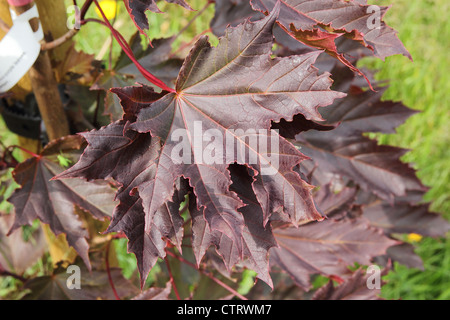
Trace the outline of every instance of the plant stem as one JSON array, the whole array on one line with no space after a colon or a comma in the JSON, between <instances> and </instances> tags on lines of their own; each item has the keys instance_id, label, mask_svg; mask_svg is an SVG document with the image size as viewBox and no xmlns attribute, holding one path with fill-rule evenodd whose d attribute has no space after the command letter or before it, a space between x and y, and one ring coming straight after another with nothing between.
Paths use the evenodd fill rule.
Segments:
<instances>
[{"instance_id":1,"label":"plant stem","mask_svg":"<svg viewBox=\"0 0 450 320\"><path fill-rule=\"evenodd\" d=\"M13 146L9 146L9 148L15 148L19 149L24 152L28 154L33 157L38 158L42 157L41 156L29 150L27 150L27 149L17 145L11 145Z\"/></svg>"},{"instance_id":2,"label":"plant stem","mask_svg":"<svg viewBox=\"0 0 450 320\"><path fill-rule=\"evenodd\" d=\"M27 279L19 275L9 272L5 270L1 270L0 268L0 276L5 276L5 277L9 276L22 282L26 282L27 280Z\"/></svg>"},{"instance_id":3,"label":"plant stem","mask_svg":"<svg viewBox=\"0 0 450 320\"><path fill-rule=\"evenodd\" d=\"M177 300L181 300L178 290L176 286L175 279L174 281L173 275L171 271L170 265L168 260L166 256L166 259L164 259L167 267L171 283L174 290L174 292L177 298Z\"/></svg>"},{"instance_id":4,"label":"plant stem","mask_svg":"<svg viewBox=\"0 0 450 320\"><path fill-rule=\"evenodd\" d=\"M106 255L105 262L108 279L110 285L116 299L117 300L121 300L116 290L111 274L110 266L109 261L109 257L110 245L112 240L109 240L106 247Z\"/></svg>"}]
</instances>

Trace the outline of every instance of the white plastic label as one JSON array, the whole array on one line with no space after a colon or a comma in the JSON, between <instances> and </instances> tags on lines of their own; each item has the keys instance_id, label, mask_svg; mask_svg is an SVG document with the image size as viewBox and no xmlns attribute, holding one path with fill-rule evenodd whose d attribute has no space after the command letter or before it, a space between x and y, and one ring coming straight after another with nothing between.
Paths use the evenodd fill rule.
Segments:
<instances>
[{"instance_id":1,"label":"white plastic label","mask_svg":"<svg viewBox=\"0 0 450 320\"><path fill-rule=\"evenodd\" d=\"M43 32L40 23L39 28L35 33L31 27L29 21L34 18L40 17L35 4L32 8L18 16L16 16L12 11L13 25L9 31L0 43L0 93L5 92L12 88L28 71L33 65L39 55L41 48L40 42L43 38Z\"/></svg>"}]
</instances>

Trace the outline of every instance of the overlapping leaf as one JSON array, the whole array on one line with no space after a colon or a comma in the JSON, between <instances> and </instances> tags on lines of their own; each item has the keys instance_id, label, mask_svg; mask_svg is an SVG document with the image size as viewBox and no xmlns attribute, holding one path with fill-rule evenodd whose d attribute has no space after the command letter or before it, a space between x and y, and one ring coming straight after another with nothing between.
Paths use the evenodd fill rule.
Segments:
<instances>
[{"instance_id":1,"label":"overlapping leaf","mask_svg":"<svg viewBox=\"0 0 450 320\"><path fill-rule=\"evenodd\" d=\"M292 169L306 158L291 144L274 132L269 131L271 122L285 118L292 119L294 115L301 113L308 119L321 119L317 108L331 103L343 94L330 91L331 81L327 72L320 76L312 65L318 53L271 60L272 30L277 13L276 9L271 15L255 23L248 21L235 28L229 28L216 49L212 48L204 36L198 41L187 58L176 83L176 92L157 94L147 86L119 88L113 90L118 96L125 111L124 120L99 130L83 134L89 145L78 163L57 178L82 177L87 179L112 178L122 184L116 196L120 203L115 212L109 231L124 231L130 240L129 249L137 255L143 280L158 257L165 257L163 238L170 238L179 243L180 224L176 223L180 198L174 198L174 186L180 176L188 179L194 193L196 206L190 213L197 212L194 235L201 226L208 231L208 238L202 239L204 246L199 245L197 257L199 261L211 243L216 245L228 267L245 258L261 275L270 284L267 268L267 250L275 244L270 239L270 227L266 225L272 212L279 211L295 223L321 219L315 208L310 192L312 188ZM255 180L248 187L253 188L256 201L253 209L248 209L239 195L247 194L231 189L232 180L227 166L236 162L250 166L255 174ZM268 151L252 149L248 137L268 140L273 136L279 144L279 168L268 160ZM173 141L173 135L181 129L191 139L200 139L200 148L191 140L183 151L183 162L174 161L173 154L179 140ZM232 138L234 143L250 157L258 159L255 163L247 164L248 158L234 154L230 156L219 152L225 145L225 141L218 139L219 135ZM212 163L204 162L205 149L219 157ZM209 145L204 146L202 134L208 130L214 133ZM263 164L273 171L271 175L263 175ZM259 243L258 234L265 234L266 243ZM165 221L171 221L169 230L164 228ZM173 208L166 207L174 200ZM266 129L262 134L258 129Z\"/></svg>"},{"instance_id":2,"label":"overlapping leaf","mask_svg":"<svg viewBox=\"0 0 450 320\"><path fill-rule=\"evenodd\" d=\"M311 289L310 274L320 274L328 276L348 277L351 273L347 267L356 263L364 265L371 264L371 259L378 255L384 254L389 247L398 243L386 237L380 229L370 226L368 222L360 219L354 220L327 220L320 222L314 222L295 228L277 229L273 231L280 248L271 248L270 255L271 263L275 264L288 273L299 286L305 290Z\"/></svg>"},{"instance_id":3,"label":"overlapping leaf","mask_svg":"<svg viewBox=\"0 0 450 320\"><path fill-rule=\"evenodd\" d=\"M56 158L61 154L70 157L70 152L80 149L83 144L83 139L79 136L68 136L52 142L45 147L39 156L30 159L18 165L13 172L14 180L23 187L16 190L8 200L15 206L16 217L9 233L24 225L31 225L35 219L39 219L50 226L51 230L57 235L64 233L69 244L75 248L85 262L89 266L87 237L89 233L83 227L82 223L74 211L75 205L90 212L95 217L102 220L111 215L114 207L114 192L107 181L97 181L90 183L80 179L75 179L63 181L50 181L53 177L63 171Z\"/></svg>"},{"instance_id":4,"label":"overlapping leaf","mask_svg":"<svg viewBox=\"0 0 450 320\"><path fill-rule=\"evenodd\" d=\"M313 159L318 168L318 173L322 175L326 173L345 176L359 185L365 190L373 193L387 200L392 200L394 196L402 196L411 191L425 191L426 189L417 177L414 169L400 160L407 150L379 144L375 141L363 135L364 132L372 132L393 133L398 125L402 123L415 112L398 103L381 101L383 89L378 92L364 91L354 86L349 89L349 95L341 101L337 101L333 106L322 110L323 117L327 119L325 124L340 124L335 130L326 132L310 131L301 133L297 137L298 145L302 147L302 152ZM321 181L326 184L331 181Z\"/></svg>"},{"instance_id":5,"label":"overlapping leaf","mask_svg":"<svg viewBox=\"0 0 450 320\"><path fill-rule=\"evenodd\" d=\"M111 88L121 88L130 86L139 83L148 84L148 82L142 75L126 54L122 51L112 70L104 70L92 85L91 90L102 90L106 92L105 101L105 113L111 116L112 121L116 121L122 119L123 113L122 107L117 96L110 91ZM182 60L174 58L169 58L172 47L173 38L162 39L158 39L153 42L153 46L148 46L145 50L142 46L139 33L135 33L129 41L129 45L135 57L141 65L163 81L170 84L175 80L182 65Z\"/></svg>"},{"instance_id":6,"label":"overlapping leaf","mask_svg":"<svg viewBox=\"0 0 450 320\"><path fill-rule=\"evenodd\" d=\"M370 86L370 81L344 54L339 52L335 40L343 36L356 41L373 51L376 56L382 59L395 54L402 54L412 59L410 55L396 35L396 31L386 25L382 19L388 8L355 1L327 0L312 1L298 0L281 0L281 10L278 22L282 29L292 37L309 46L322 50L334 57L355 72L364 77ZM274 7L278 0L250 0L253 8L267 14Z\"/></svg>"},{"instance_id":7,"label":"overlapping leaf","mask_svg":"<svg viewBox=\"0 0 450 320\"><path fill-rule=\"evenodd\" d=\"M210 229L194 202L191 204L190 211L192 218L192 227L193 237L192 241L194 253L199 264L209 246L215 245L217 251L224 259L225 265L229 271L238 262L242 263L251 269L257 272L257 276L272 287L272 282L269 272L269 249L278 246L272 233L272 228L268 225L264 226L263 213L261 208L252 189L253 178L249 175L248 170L245 166L233 165L230 168L231 175L233 182L231 189L238 194L239 198L247 205L239 209L244 218L245 224L243 231L243 256L241 256L238 247L226 235L219 231Z\"/></svg>"},{"instance_id":8,"label":"overlapping leaf","mask_svg":"<svg viewBox=\"0 0 450 320\"><path fill-rule=\"evenodd\" d=\"M333 282L331 281L321 288L317 290L311 300L381 300L380 296L381 292L380 288L375 288L369 289L367 285L367 281L369 280L370 273L368 276L363 269L358 269L348 280L338 286L334 286ZM385 275L385 271L379 276Z\"/></svg>"},{"instance_id":9,"label":"overlapping leaf","mask_svg":"<svg viewBox=\"0 0 450 320\"><path fill-rule=\"evenodd\" d=\"M382 19L389 7L375 6L371 6L365 3L354 1L328 0L307 1L305 0L281 0L281 10L278 22L287 30L294 34L302 35L300 41L304 40L303 31L312 32L317 33L313 36L316 47L336 52L332 42L323 44L324 39L342 34L356 41L360 42L372 50L376 56L382 59L388 56L396 54L402 54L410 58L412 58L396 35L396 31L386 25ZM264 12L270 12L278 0L250 0L254 9ZM315 44L310 39L308 44ZM322 31L319 27L323 27Z\"/></svg>"},{"instance_id":10,"label":"overlapping leaf","mask_svg":"<svg viewBox=\"0 0 450 320\"><path fill-rule=\"evenodd\" d=\"M262 16L262 14L253 10L248 0L214 0L215 4L215 13L214 17L210 23L212 32L217 36L223 36L227 27L230 26L234 27L238 25L243 21L248 18L254 21L260 19Z\"/></svg>"},{"instance_id":11,"label":"overlapping leaf","mask_svg":"<svg viewBox=\"0 0 450 320\"><path fill-rule=\"evenodd\" d=\"M254 152L244 140L245 135L239 135L237 129L244 131L248 129L269 129L270 121L285 118L289 119L298 113L302 113L308 118L320 119L317 107L329 104L341 94L328 90L331 83L326 73L320 76L310 67L318 54L313 54L273 60L269 59L272 42L272 29L276 11L266 18L255 23L247 22L236 28L228 29L226 36L221 39L217 48L211 48L205 37L200 39L186 60L178 78L175 93L171 93L141 111L137 122L130 127L160 137L163 144L159 166L163 168L155 179L153 190L161 189L170 191L172 182L176 177L182 174L189 179L201 207L210 202L216 204L215 212L211 212L211 206L206 206L205 216L212 228L228 228L227 234L239 241L242 231L242 216L235 210L241 205L239 200L227 190L230 183L226 170L226 165L240 160L233 158L225 158L225 154L221 154L213 170L210 165L202 163L201 157L206 148L201 146L196 150L194 146L188 148L195 158L192 165L175 165L170 157L176 144L169 140L177 129L186 130L193 138L200 125L204 132L209 130L223 137L230 135L235 140L238 147L250 153ZM280 186L298 193L299 185L304 191L305 186L299 177L293 174L288 178L287 172L304 158L285 141L281 139L281 149L289 151L289 163L265 181L265 193L271 185L273 190L279 190ZM303 210L294 212L285 204L286 214L294 218L307 220L317 216L312 205L303 193ZM160 194L156 200L151 193L140 192L148 206L145 210L150 218L157 207L169 198L172 192ZM209 145L209 149L224 150L224 142L219 139ZM269 163L264 154L258 153L250 155L257 158L259 163ZM215 180L219 182L205 189L207 180ZM258 136L267 140L267 134ZM274 192L270 196L276 197L278 193ZM226 225L239 226L231 228ZM211 197L211 192L217 196Z\"/></svg>"},{"instance_id":12,"label":"overlapping leaf","mask_svg":"<svg viewBox=\"0 0 450 320\"><path fill-rule=\"evenodd\" d=\"M385 229L389 233L417 233L424 236L437 237L445 236L446 232L450 231L450 224L440 214L431 212L429 209L429 204L422 204L412 205L403 203L399 203L392 205L388 203L376 203L371 205L366 206L363 211L364 216L370 221L372 225Z\"/></svg>"}]
</instances>

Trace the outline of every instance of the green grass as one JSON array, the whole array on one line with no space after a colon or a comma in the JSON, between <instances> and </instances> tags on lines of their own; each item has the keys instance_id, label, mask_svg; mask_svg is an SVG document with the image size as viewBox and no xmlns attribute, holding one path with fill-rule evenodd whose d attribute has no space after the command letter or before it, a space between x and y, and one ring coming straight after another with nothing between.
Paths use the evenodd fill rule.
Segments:
<instances>
[{"instance_id":1,"label":"green grass","mask_svg":"<svg viewBox=\"0 0 450 320\"><path fill-rule=\"evenodd\" d=\"M400 101L411 108L422 112L414 116L398 129L398 134L382 136L379 142L406 148L413 150L402 158L412 164L418 171L418 175L425 185L432 187L426 196L426 200L433 202L432 208L450 218L450 147L450 128L449 124L450 108L450 75L448 71L450 59L448 53L450 46L450 23L446 13L450 12L450 2L446 0L435 0L431 1L421 0L403 0L389 1L384 0L375 2L386 5L394 3L386 15L385 19L388 24L399 32L399 37L413 57L414 62L410 62L406 57L398 56L388 57L385 62L378 60L371 60L367 65L380 70L376 79L390 80L390 87L384 95L384 99Z\"/></svg>"},{"instance_id":2,"label":"green grass","mask_svg":"<svg viewBox=\"0 0 450 320\"><path fill-rule=\"evenodd\" d=\"M398 129L398 134L379 136L380 143L403 147L412 150L402 158L413 165L418 171L418 176L430 189L424 200L432 202L432 209L450 219L450 116L450 76L449 72L450 24L448 17L450 10L450 2L446 0L403 0L389 1L383 0L374 2L383 5L394 4L385 17L386 22L399 32L399 37L413 56L414 62L410 62L407 58L400 56L388 57L385 62L370 60L364 64L380 70L376 79L390 80L390 86L383 99L401 101L410 108L421 111L412 117ZM388 284L382 289L383 297L391 299L450 299L450 235L443 239L434 239L426 238L416 245L416 252L423 258L425 271L410 269L400 265L395 265L394 271L387 276Z\"/></svg>"}]
</instances>

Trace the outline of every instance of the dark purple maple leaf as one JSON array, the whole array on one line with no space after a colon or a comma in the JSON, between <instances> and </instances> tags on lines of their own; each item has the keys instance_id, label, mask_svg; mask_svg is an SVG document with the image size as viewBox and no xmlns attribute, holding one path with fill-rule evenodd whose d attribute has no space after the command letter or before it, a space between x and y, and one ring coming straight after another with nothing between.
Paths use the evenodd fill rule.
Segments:
<instances>
[{"instance_id":1,"label":"dark purple maple leaf","mask_svg":"<svg viewBox=\"0 0 450 320\"><path fill-rule=\"evenodd\" d=\"M388 7L364 4L360 2L335 0L318 0L314 1L304 0L280 0L281 4L280 15L277 21L281 28L293 38L309 46L322 50L339 60L353 71L364 77L370 87L370 82L363 72L354 66L345 55L339 52L335 40L343 36L356 41L373 51L376 56L384 60L387 56L402 54L412 59L410 55L396 35L396 31L386 25L382 19L387 11ZM253 8L266 14L271 11L279 0L250 0Z\"/></svg>"},{"instance_id":2,"label":"dark purple maple leaf","mask_svg":"<svg viewBox=\"0 0 450 320\"><path fill-rule=\"evenodd\" d=\"M216 230L211 230L196 205L195 201L190 201L190 213L192 217L192 243L197 262L199 264L206 251L211 245L215 246L218 253L224 260L225 265L228 271L238 262L257 272L257 277L265 282L272 287L273 285L272 280L269 274L269 249L277 246L272 230L269 224L265 225L263 219L263 213L260 205L252 189L253 177L250 176L248 167L237 165L231 165L229 168L233 182L231 189L238 194L239 198L243 200L245 206L239 209L244 218L245 224L243 231L243 251L241 255L239 250L230 238L221 232Z\"/></svg>"},{"instance_id":3,"label":"dark purple maple leaf","mask_svg":"<svg viewBox=\"0 0 450 320\"><path fill-rule=\"evenodd\" d=\"M106 92L105 99L105 109L104 114L109 114L112 122L122 119L124 114L130 111L121 105L119 97L113 93L113 88L122 88L141 83L150 85L149 81L144 78L136 66L124 52L122 51L112 70L104 70L97 78L95 82L91 87L91 90L102 90ZM152 45L145 49L142 47L140 35L137 31L130 39L129 44L134 56L143 67L157 77L166 83L171 83L175 80L182 65L182 60L174 58L169 59L168 57L172 49L172 43L175 38L158 39L154 40ZM162 95L155 94L154 101Z\"/></svg>"},{"instance_id":4,"label":"dark purple maple leaf","mask_svg":"<svg viewBox=\"0 0 450 320\"><path fill-rule=\"evenodd\" d=\"M289 274L297 285L306 290L310 289L310 274L321 274L327 276L337 276L341 278L349 278L350 272L347 267L356 263L367 265L371 264L371 259L386 252L387 248L397 244L398 242L388 238L383 233L381 229L370 226L368 222L362 219L336 221L331 219L320 222L314 222L303 225L298 228L289 227L284 229L278 228L274 230L274 235L279 247L270 249L270 260Z\"/></svg>"},{"instance_id":5,"label":"dark purple maple leaf","mask_svg":"<svg viewBox=\"0 0 450 320\"><path fill-rule=\"evenodd\" d=\"M158 259L165 257L166 238L170 240L181 249L181 241L183 232L182 225L183 221L178 212L181 201L181 196L163 204L156 212L149 232L144 232L145 222L145 215L143 209L141 196L133 190L140 184L153 179L160 147L158 139L152 137L148 134L142 134L126 129L125 121L119 121L101 129L81 134L89 144L83 154L80 161L67 171L59 175L55 179L82 177L88 180L113 178L121 185L116 194L116 199L120 202L114 211L111 223L107 232L124 232L129 240L128 250L136 255L141 276L141 284L144 284L148 273ZM151 89L151 95L155 94ZM130 117L132 116L125 112Z\"/></svg>"},{"instance_id":6,"label":"dark purple maple leaf","mask_svg":"<svg viewBox=\"0 0 450 320\"><path fill-rule=\"evenodd\" d=\"M201 125L204 130L213 130L224 137L228 134L235 140L238 147L250 153L254 152L244 140L245 136L238 134L236 129L243 131L250 129L269 129L271 120L290 119L296 114L303 113L307 118L321 119L316 107L328 105L342 94L328 90L331 84L328 74L318 75L311 66L318 54L316 53L274 60L270 58L273 37L272 30L277 11L269 16L254 23L248 21L238 27L228 29L225 37L221 38L217 48L211 48L205 36L199 40L187 58L178 78L176 86L177 92L168 94L141 111L136 122L129 127L140 132L148 132L161 138L162 146L159 170L154 182L153 190L170 190L173 180L182 174L189 179L201 207L210 202L217 204L212 212L210 206L206 206L205 217L213 229L228 228L227 234L240 241L243 223L241 215L236 211L242 204L237 197L228 191L230 180L225 166L239 160L235 158L227 158L222 154L214 169L197 158L192 165L175 165L171 157L175 144L170 138L178 128L195 135L196 123ZM265 192L271 188L276 191L283 187L294 192L293 200L297 202L299 186L303 191L308 188L295 173L288 171L304 158L282 138L280 149L289 150L289 164L281 169L271 178L266 178ZM171 196L170 192L159 193L157 200L151 193L139 191L147 206L143 206L150 219L155 210ZM294 212L285 204L286 213L294 219L313 219L319 217L305 194L301 194L304 209ZM212 142L209 148L218 150L224 148L223 141ZM262 153L255 153L258 163L269 162ZM208 185L209 191L204 183L210 180L215 180L220 183ZM204 145L200 151L190 147L193 154L206 151ZM225 195L225 198L209 196L211 192L216 195ZM267 139L267 134L254 136ZM276 197L278 193L272 192L270 196ZM257 171L261 173L261 168L254 166ZM263 196L258 191L257 196Z\"/></svg>"},{"instance_id":7,"label":"dark purple maple leaf","mask_svg":"<svg viewBox=\"0 0 450 320\"><path fill-rule=\"evenodd\" d=\"M57 156L63 154L70 158L70 153L79 149L85 144L81 136L69 136L51 142L46 146L38 157L33 157L18 165L13 172L14 180L23 187L16 190L8 200L15 206L16 218L9 232L10 234L22 225L31 225L34 220L38 219L49 225L52 231L57 235L64 233L69 244L75 248L88 267L90 267L88 255L88 231L83 227L82 222L74 212L75 205L89 212L96 218L102 220L111 216L114 206L114 191L107 181L96 181L90 184L81 179L76 179L61 181L50 181L55 176L64 170L56 160Z\"/></svg>"}]
</instances>

